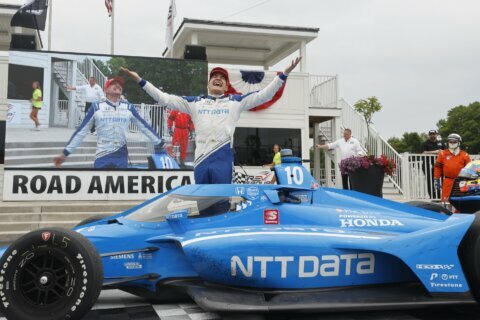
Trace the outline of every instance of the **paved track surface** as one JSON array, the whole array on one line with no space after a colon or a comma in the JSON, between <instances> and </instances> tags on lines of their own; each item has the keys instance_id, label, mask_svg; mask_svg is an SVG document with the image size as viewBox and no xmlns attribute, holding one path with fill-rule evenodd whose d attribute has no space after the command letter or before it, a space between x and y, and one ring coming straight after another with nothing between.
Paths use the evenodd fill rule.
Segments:
<instances>
[{"instance_id":1,"label":"paved track surface","mask_svg":"<svg viewBox=\"0 0 480 320\"><path fill-rule=\"evenodd\" d=\"M136 297L118 290L106 290L101 293L100 298L94 308L83 320L198 320L223 319L218 315L206 312L193 303L169 304L153 304L144 299ZM480 320L480 304L479 306L459 307L442 307L411 310L386 311L329 313L304 315L272 315L264 318L268 320L274 319L287 320L321 320L431 320L448 320L452 319L465 320ZM249 315L235 317L236 320L243 319L263 319L261 318L254 318ZM1 320L6 318L0 317Z\"/></svg>"}]
</instances>

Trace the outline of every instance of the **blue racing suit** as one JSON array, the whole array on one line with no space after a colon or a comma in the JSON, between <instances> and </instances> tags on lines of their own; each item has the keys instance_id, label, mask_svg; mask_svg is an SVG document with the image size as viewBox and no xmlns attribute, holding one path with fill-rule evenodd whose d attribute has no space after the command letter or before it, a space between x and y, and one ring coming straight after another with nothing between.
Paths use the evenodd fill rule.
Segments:
<instances>
[{"instance_id":1,"label":"blue racing suit","mask_svg":"<svg viewBox=\"0 0 480 320\"><path fill-rule=\"evenodd\" d=\"M63 155L67 156L73 152L81 143L95 122L97 134L97 145L94 166L94 168L128 168L127 134L131 120L144 135L146 135L154 144L157 149L163 147L164 142L138 113L134 105L125 100L121 100L116 103L106 100L106 101L92 104L84 120L71 137L63 151Z\"/></svg>"},{"instance_id":2,"label":"blue racing suit","mask_svg":"<svg viewBox=\"0 0 480 320\"><path fill-rule=\"evenodd\" d=\"M149 95L161 105L186 113L190 114L195 127L196 136L195 140L196 144L194 168L195 184L228 184L232 182L233 170L233 154L232 149L234 132L241 113L271 100L286 80L287 76L283 73L278 76L267 86L262 90L242 95L224 95L219 97L205 96L198 96L182 97L168 94L163 92L147 81L142 79L139 84Z\"/></svg>"}]
</instances>

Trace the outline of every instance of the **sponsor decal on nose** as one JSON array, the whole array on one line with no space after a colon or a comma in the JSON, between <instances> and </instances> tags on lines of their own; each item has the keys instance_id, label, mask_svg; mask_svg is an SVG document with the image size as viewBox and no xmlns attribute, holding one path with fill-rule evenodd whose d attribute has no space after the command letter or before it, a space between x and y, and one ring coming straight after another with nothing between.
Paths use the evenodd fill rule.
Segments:
<instances>
[{"instance_id":1,"label":"sponsor decal on nose","mask_svg":"<svg viewBox=\"0 0 480 320\"><path fill-rule=\"evenodd\" d=\"M279 210L273 209L265 209L264 212L264 224L279 224Z\"/></svg>"}]
</instances>

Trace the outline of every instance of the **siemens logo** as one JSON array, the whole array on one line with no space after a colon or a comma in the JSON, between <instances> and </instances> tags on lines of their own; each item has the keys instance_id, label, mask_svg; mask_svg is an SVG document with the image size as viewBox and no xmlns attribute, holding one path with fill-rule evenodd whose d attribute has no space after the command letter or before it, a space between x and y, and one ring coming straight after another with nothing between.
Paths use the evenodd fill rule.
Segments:
<instances>
[{"instance_id":1,"label":"siemens logo","mask_svg":"<svg viewBox=\"0 0 480 320\"><path fill-rule=\"evenodd\" d=\"M301 256L297 257L291 256L247 256L245 259L238 256L231 256L231 276L236 277L239 275L249 278L256 274L260 273L260 278L266 278L276 276L272 274L276 270L274 266L280 266L280 278L287 278L288 270L292 267L299 272L295 275L299 278L326 277L347 276L354 274L360 275L369 274L373 274L375 269L375 257L373 253L359 253L361 254L351 253L353 254L313 256Z\"/></svg>"}]
</instances>

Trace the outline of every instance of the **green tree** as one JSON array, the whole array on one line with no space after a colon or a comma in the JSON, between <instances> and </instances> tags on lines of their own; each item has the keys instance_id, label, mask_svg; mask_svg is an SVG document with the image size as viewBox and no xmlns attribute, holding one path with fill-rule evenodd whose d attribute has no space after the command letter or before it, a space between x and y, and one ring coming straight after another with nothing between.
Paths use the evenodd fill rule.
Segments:
<instances>
[{"instance_id":1,"label":"green tree","mask_svg":"<svg viewBox=\"0 0 480 320\"><path fill-rule=\"evenodd\" d=\"M472 154L478 154L480 150L480 102L476 101L466 106L460 105L449 110L446 119L441 119L437 124L440 134L445 141L449 134L454 133L460 134L462 137L462 149L463 149Z\"/></svg>"},{"instance_id":2,"label":"green tree","mask_svg":"<svg viewBox=\"0 0 480 320\"><path fill-rule=\"evenodd\" d=\"M379 101L377 97L373 96L365 99L361 99L354 104L354 109L361 114L364 118L367 125L367 142L368 144L370 133L370 126L372 123L372 118L375 113L381 110L383 106ZM369 146L366 146L368 151L370 150Z\"/></svg>"},{"instance_id":3,"label":"green tree","mask_svg":"<svg viewBox=\"0 0 480 320\"><path fill-rule=\"evenodd\" d=\"M131 57L114 57L104 62L100 60L95 60L96 66L109 78L119 74L119 70L121 66L137 72L145 79L149 81L156 86L160 87L165 92L178 95L199 95L206 92L208 67L206 62L202 61L174 60ZM154 104L155 102L135 83L127 78L123 93L131 103L139 103Z\"/></svg>"},{"instance_id":4,"label":"green tree","mask_svg":"<svg viewBox=\"0 0 480 320\"><path fill-rule=\"evenodd\" d=\"M388 142L397 152L402 153L406 152L411 153L421 153L422 147L421 149L422 144L427 138L425 134L420 134L416 132L405 132L401 138L395 137L388 139Z\"/></svg>"}]
</instances>

